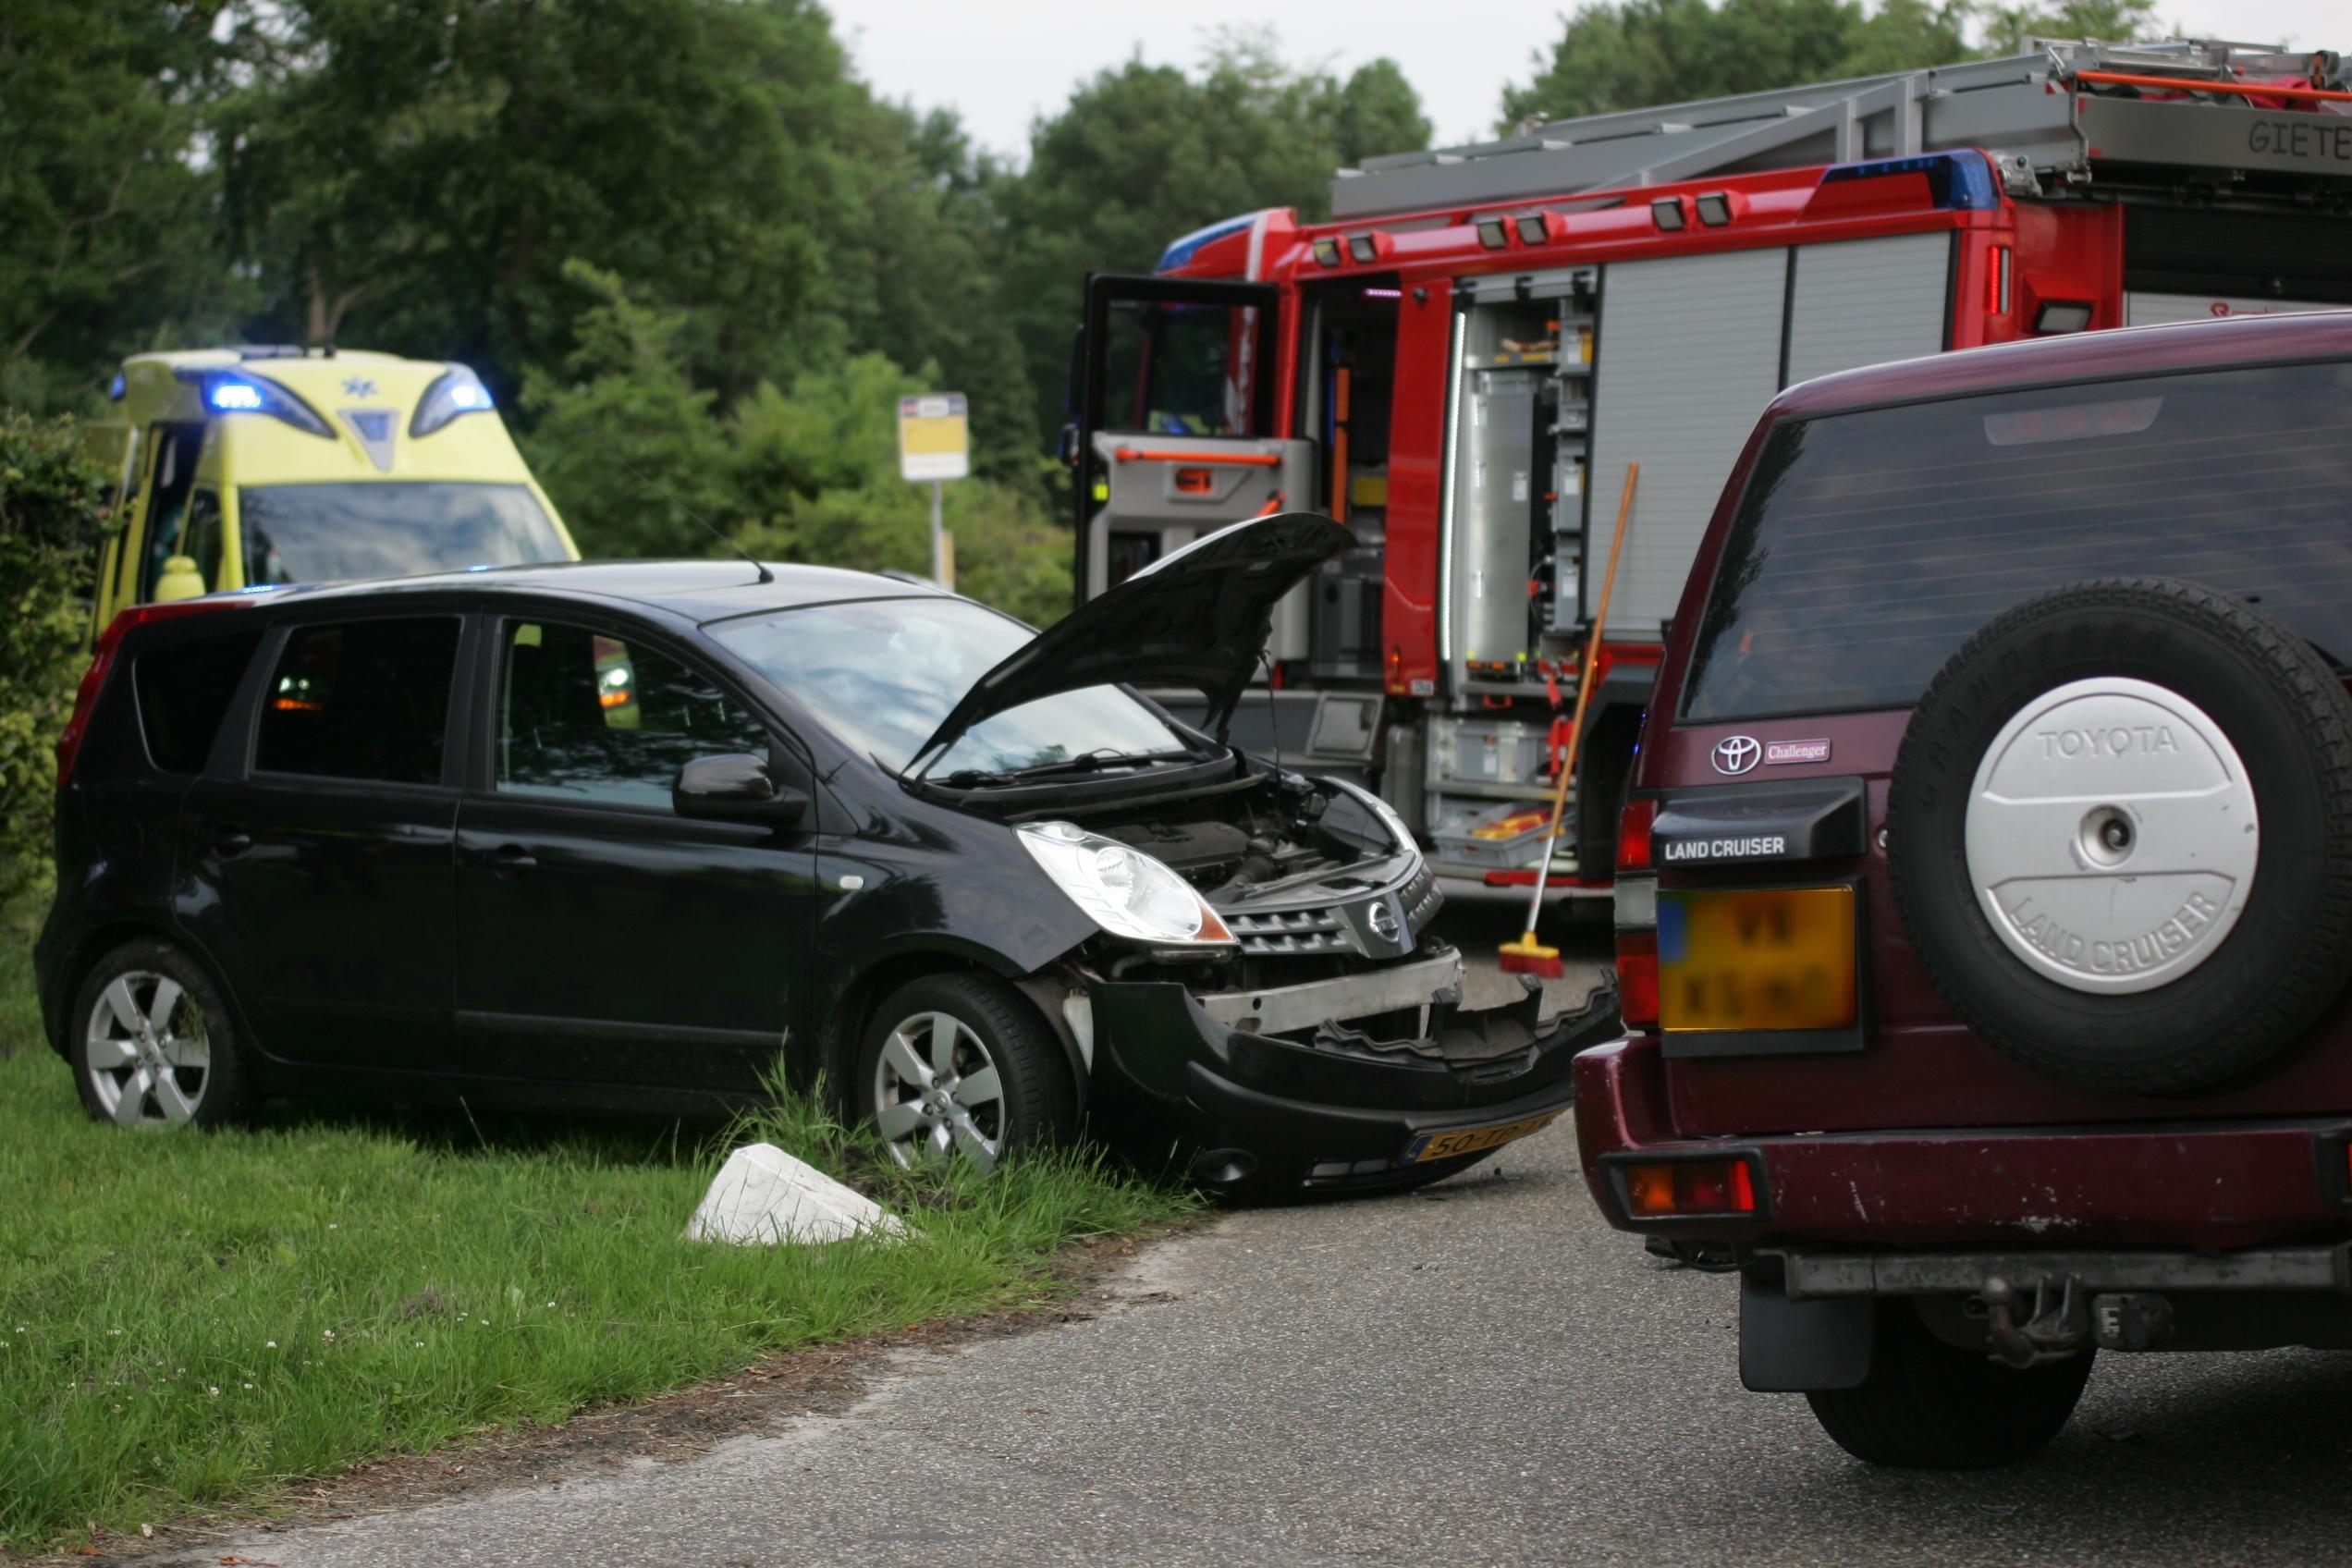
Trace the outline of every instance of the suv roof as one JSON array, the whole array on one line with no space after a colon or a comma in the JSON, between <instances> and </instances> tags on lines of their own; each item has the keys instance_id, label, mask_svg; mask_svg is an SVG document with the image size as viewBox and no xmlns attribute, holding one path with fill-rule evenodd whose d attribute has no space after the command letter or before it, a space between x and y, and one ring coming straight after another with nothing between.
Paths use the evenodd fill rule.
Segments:
<instances>
[{"instance_id":1,"label":"suv roof","mask_svg":"<svg viewBox=\"0 0 2352 1568\"><path fill-rule=\"evenodd\" d=\"M2352 358L2352 309L2242 316L2042 337L1868 367L1824 376L1788 387L1769 406L1769 419L1801 418L1849 409L2003 388L2094 380L2251 361Z\"/></svg>"},{"instance_id":2,"label":"suv roof","mask_svg":"<svg viewBox=\"0 0 2352 1568\"><path fill-rule=\"evenodd\" d=\"M851 570L787 563L764 562L772 581L759 582L747 562L689 559L571 562L485 569L392 579L253 591L281 604L299 594L303 602L353 600L457 590L491 596L528 593L621 601L657 608L695 622L768 610L845 600L946 594L946 591L929 583Z\"/></svg>"}]
</instances>

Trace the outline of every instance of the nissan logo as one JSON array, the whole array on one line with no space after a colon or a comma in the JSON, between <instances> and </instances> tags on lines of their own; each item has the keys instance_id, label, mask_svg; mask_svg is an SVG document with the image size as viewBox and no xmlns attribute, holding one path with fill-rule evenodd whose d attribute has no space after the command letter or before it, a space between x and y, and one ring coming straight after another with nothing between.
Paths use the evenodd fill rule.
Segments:
<instances>
[{"instance_id":1,"label":"nissan logo","mask_svg":"<svg viewBox=\"0 0 2352 1568\"><path fill-rule=\"evenodd\" d=\"M1373 933L1385 940L1393 941L1399 937L1401 926L1397 915L1387 902L1373 903L1368 913L1368 924Z\"/></svg>"},{"instance_id":2,"label":"nissan logo","mask_svg":"<svg viewBox=\"0 0 2352 1568\"><path fill-rule=\"evenodd\" d=\"M1733 735L1721 740L1711 750L1711 761L1717 771L1727 776L1738 776L1752 770L1761 758L1761 746L1754 738L1744 735Z\"/></svg>"}]
</instances>

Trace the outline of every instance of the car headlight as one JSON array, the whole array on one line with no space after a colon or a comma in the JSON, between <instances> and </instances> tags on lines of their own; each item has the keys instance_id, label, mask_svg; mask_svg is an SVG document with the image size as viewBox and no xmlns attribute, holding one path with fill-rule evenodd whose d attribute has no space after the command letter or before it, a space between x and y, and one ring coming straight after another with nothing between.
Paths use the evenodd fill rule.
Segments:
<instances>
[{"instance_id":1,"label":"car headlight","mask_svg":"<svg viewBox=\"0 0 2352 1568\"><path fill-rule=\"evenodd\" d=\"M1368 790L1339 779L1331 779L1331 783L1355 799L1374 813L1389 830L1401 849L1418 854L1418 845L1415 835L1403 819L1384 800Z\"/></svg>"},{"instance_id":2,"label":"car headlight","mask_svg":"<svg viewBox=\"0 0 2352 1568\"><path fill-rule=\"evenodd\" d=\"M1069 822L1025 824L1016 830L1021 842L1055 885L1107 933L1191 956L1204 956L1237 945L1226 925L1190 885L1163 863L1127 845L1084 830Z\"/></svg>"}]
</instances>

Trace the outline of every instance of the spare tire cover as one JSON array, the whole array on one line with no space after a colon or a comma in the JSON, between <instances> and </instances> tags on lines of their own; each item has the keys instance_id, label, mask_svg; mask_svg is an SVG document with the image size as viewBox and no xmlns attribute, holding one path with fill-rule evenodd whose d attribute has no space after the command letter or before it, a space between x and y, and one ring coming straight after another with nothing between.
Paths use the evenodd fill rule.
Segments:
<instances>
[{"instance_id":1,"label":"spare tire cover","mask_svg":"<svg viewBox=\"0 0 2352 1568\"><path fill-rule=\"evenodd\" d=\"M1896 761L1888 808L1890 873L1899 914L1919 962L1955 1014L1995 1048L2048 1076L2101 1093L2177 1094L2246 1074L2302 1033L2342 989L2352 962L2352 695L2311 645L2254 605L2196 584L2150 578L2081 582L2032 599L1989 623L1944 665L1916 708Z\"/></svg>"}]
</instances>

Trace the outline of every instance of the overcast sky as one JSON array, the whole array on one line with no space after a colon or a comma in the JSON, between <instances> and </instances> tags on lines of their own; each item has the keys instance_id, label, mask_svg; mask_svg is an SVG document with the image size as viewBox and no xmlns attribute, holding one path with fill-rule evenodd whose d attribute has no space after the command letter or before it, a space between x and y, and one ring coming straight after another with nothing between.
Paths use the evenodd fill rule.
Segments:
<instances>
[{"instance_id":1,"label":"overcast sky","mask_svg":"<svg viewBox=\"0 0 2352 1568\"><path fill-rule=\"evenodd\" d=\"M1025 160L1029 124L1064 104L1074 83L1138 53L1149 63L1193 66L1214 28L1276 21L1284 57L1295 63L1321 63L1341 74L1367 59L1386 55L1397 61L1418 92L1440 145L1489 136L1502 85L1532 77L1536 55L1559 37L1561 5L1495 0L1293 0L1290 5L1242 4L1228 0L1143 5L1134 0L833 0L835 14L865 79L886 96L924 106L953 105L980 145ZM2352 51L2352 10L2340 0L2160 0L2162 13L2189 34Z\"/></svg>"}]
</instances>

